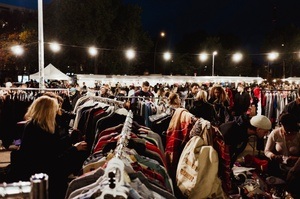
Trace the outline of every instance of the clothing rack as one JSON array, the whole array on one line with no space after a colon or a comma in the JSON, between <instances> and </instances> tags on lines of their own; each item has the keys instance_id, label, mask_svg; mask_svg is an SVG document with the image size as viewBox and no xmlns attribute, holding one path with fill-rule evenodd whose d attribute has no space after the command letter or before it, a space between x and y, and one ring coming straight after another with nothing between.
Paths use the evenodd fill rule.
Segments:
<instances>
[{"instance_id":1,"label":"clothing rack","mask_svg":"<svg viewBox=\"0 0 300 199\"><path fill-rule=\"evenodd\" d=\"M0 198L29 198L30 193L31 189L31 183L28 181L24 182L16 182L7 184L7 183L0 184Z\"/></svg>"},{"instance_id":2,"label":"clothing rack","mask_svg":"<svg viewBox=\"0 0 300 199\"><path fill-rule=\"evenodd\" d=\"M123 147L127 146L128 142L128 141L130 138L129 132L131 131L133 118L133 114L131 110L130 110L127 115L120 135L120 139L118 141L117 146L115 150L115 157L117 158L121 158L123 149Z\"/></svg>"},{"instance_id":3,"label":"clothing rack","mask_svg":"<svg viewBox=\"0 0 300 199\"><path fill-rule=\"evenodd\" d=\"M65 91L69 96L69 89L65 88L26 88L14 87L10 88L6 87L0 87L0 90L11 91L49 91L53 92L58 91Z\"/></svg>"},{"instance_id":4,"label":"clothing rack","mask_svg":"<svg viewBox=\"0 0 300 199\"><path fill-rule=\"evenodd\" d=\"M117 99L106 98L98 96L88 96L88 99L99 102L102 102L110 105L114 105L120 108L123 108L124 107L124 103L123 101L115 100Z\"/></svg>"},{"instance_id":5,"label":"clothing rack","mask_svg":"<svg viewBox=\"0 0 300 199\"><path fill-rule=\"evenodd\" d=\"M106 194L107 195L111 195L114 197L121 196L127 199L129 190L125 185L124 180L124 172L125 167L124 163L121 159L123 150L123 148L127 146L127 145L130 138L129 132L130 133L132 127L133 115L132 111L130 110L127 115L121 132L120 137L117 143L117 146L115 150L115 156L109 161L104 174L108 180L109 184L105 186L105 187L101 195L100 199L104 199Z\"/></svg>"},{"instance_id":6,"label":"clothing rack","mask_svg":"<svg viewBox=\"0 0 300 199\"><path fill-rule=\"evenodd\" d=\"M30 181L22 181L10 183L4 183L0 184L0 198L20 198L24 199L28 198L35 199L47 199L48 197L48 175L43 173L39 173L31 176Z\"/></svg>"},{"instance_id":7,"label":"clothing rack","mask_svg":"<svg viewBox=\"0 0 300 199\"><path fill-rule=\"evenodd\" d=\"M299 89L287 89L289 90L285 89L276 89L268 90L264 89L260 91L265 92L271 92L284 91L289 91L294 92L292 91L296 91Z\"/></svg>"}]
</instances>

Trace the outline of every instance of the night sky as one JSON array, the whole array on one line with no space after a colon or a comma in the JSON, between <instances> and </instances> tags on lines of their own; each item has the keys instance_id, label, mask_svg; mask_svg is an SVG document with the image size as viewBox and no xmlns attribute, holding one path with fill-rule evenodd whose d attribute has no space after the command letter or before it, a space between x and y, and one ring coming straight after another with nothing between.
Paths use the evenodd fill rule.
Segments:
<instances>
[{"instance_id":1,"label":"night sky","mask_svg":"<svg viewBox=\"0 0 300 199\"><path fill-rule=\"evenodd\" d=\"M170 39L175 40L180 40L184 34L198 30L204 30L211 34L224 33L230 33L236 35L242 39L244 47L256 52L265 34L275 27L280 27L292 23L300 27L300 5L299 0L213 0L208 1L196 0L127 0L127 2L136 3L140 5L143 9L142 19L144 27L152 35L159 34L160 30L165 30Z\"/></svg>"},{"instance_id":2,"label":"night sky","mask_svg":"<svg viewBox=\"0 0 300 199\"><path fill-rule=\"evenodd\" d=\"M141 6L143 10L142 15L142 21L144 28L150 35L154 37L162 31L166 32L167 38L170 42L171 46L181 39L185 34L193 32L197 30L204 30L211 34L224 33L230 33L236 35L242 39L243 46L254 53L258 53L259 47L265 34L275 27L280 27L292 23L300 28L300 5L299 0L212 0L208 1L196 0L125 0L123 2L137 4ZM29 8L37 8L37 4L38 0L0 0L0 3L4 3L22 6ZM44 0L45 3L52 1L50 0Z\"/></svg>"}]
</instances>

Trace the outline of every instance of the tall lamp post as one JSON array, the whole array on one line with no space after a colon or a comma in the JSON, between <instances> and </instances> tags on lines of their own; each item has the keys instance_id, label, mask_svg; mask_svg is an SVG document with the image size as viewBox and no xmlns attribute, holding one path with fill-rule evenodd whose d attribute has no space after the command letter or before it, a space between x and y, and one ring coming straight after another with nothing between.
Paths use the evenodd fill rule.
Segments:
<instances>
[{"instance_id":1,"label":"tall lamp post","mask_svg":"<svg viewBox=\"0 0 300 199\"><path fill-rule=\"evenodd\" d=\"M208 54L204 52L205 53L200 53L199 56L200 61L206 61L208 57L209 54ZM214 58L216 54L217 56L217 51L215 51L211 54L212 56L212 76L214 76Z\"/></svg>"},{"instance_id":2,"label":"tall lamp post","mask_svg":"<svg viewBox=\"0 0 300 199\"><path fill-rule=\"evenodd\" d=\"M279 55L279 53L277 52L272 52L268 53L268 57L267 55L268 61L268 77L271 78L272 70L270 70L270 61L273 61L277 59Z\"/></svg>"},{"instance_id":3,"label":"tall lamp post","mask_svg":"<svg viewBox=\"0 0 300 199\"><path fill-rule=\"evenodd\" d=\"M214 51L212 55L212 76L214 76L214 58L216 54L217 56L217 51Z\"/></svg>"},{"instance_id":4,"label":"tall lamp post","mask_svg":"<svg viewBox=\"0 0 300 199\"><path fill-rule=\"evenodd\" d=\"M130 65L131 67L131 60L133 60L134 59L136 55L136 51L131 48L127 50L126 51L126 55L125 53L127 60L128 58L129 63L128 61L128 66L126 72L127 75L131 70ZM128 68L129 66L129 70Z\"/></svg>"},{"instance_id":5,"label":"tall lamp post","mask_svg":"<svg viewBox=\"0 0 300 199\"><path fill-rule=\"evenodd\" d=\"M201 53L199 55L199 60L202 62L206 61L208 58L208 54L205 52Z\"/></svg>"},{"instance_id":6,"label":"tall lamp post","mask_svg":"<svg viewBox=\"0 0 300 199\"><path fill-rule=\"evenodd\" d=\"M57 42L51 42L50 44L49 42L49 46L50 50L54 53L52 53L52 58L51 62L54 64L56 63L53 63L55 59L54 58L54 54L58 53L61 49L60 43L59 45Z\"/></svg>"},{"instance_id":7,"label":"tall lamp post","mask_svg":"<svg viewBox=\"0 0 300 199\"><path fill-rule=\"evenodd\" d=\"M40 89L44 89L45 88L44 65L44 41L43 16L43 2L42 0L38 0L38 44L39 68L39 87Z\"/></svg>"},{"instance_id":8,"label":"tall lamp post","mask_svg":"<svg viewBox=\"0 0 300 199\"><path fill-rule=\"evenodd\" d=\"M98 68L96 66L96 60L98 52L98 49L96 47L92 46L88 48L88 52L90 56L94 58L93 61L94 73L97 74L98 74Z\"/></svg>"},{"instance_id":9,"label":"tall lamp post","mask_svg":"<svg viewBox=\"0 0 300 199\"><path fill-rule=\"evenodd\" d=\"M24 51L24 48L22 46L18 45L14 46L13 47L12 45L11 50L13 53L14 55L15 53L16 57L23 55ZM22 80L21 80L23 83L23 78L24 72L22 74Z\"/></svg>"},{"instance_id":10,"label":"tall lamp post","mask_svg":"<svg viewBox=\"0 0 300 199\"><path fill-rule=\"evenodd\" d=\"M236 63L238 63L242 60L243 56L240 52L238 52L232 55L232 61ZM237 67L237 66L238 65L234 66ZM241 75L240 73L239 75Z\"/></svg>"},{"instance_id":11,"label":"tall lamp post","mask_svg":"<svg viewBox=\"0 0 300 199\"><path fill-rule=\"evenodd\" d=\"M172 57L171 53L168 51L163 54L163 58L166 62L170 60ZM164 74L165 72L165 66L164 68Z\"/></svg>"},{"instance_id":12,"label":"tall lamp post","mask_svg":"<svg viewBox=\"0 0 300 199\"><path fill-rule=\"evenodd\" d=\"M153 71L154 75L156 71L155 72L156 68L156 55L157 47L159 39L158 37L155 44L154 55L154 60ZM164 38L165 36L165 32L161 32L160 35L161 38Z\"/></svg>"}]
</instances>

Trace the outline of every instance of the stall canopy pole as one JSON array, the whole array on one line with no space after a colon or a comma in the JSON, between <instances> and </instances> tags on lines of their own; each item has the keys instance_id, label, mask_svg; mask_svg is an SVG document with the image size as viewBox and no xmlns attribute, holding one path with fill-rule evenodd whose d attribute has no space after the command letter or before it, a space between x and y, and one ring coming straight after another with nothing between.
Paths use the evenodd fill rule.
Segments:
<instances>
[{"instance_id":1,"label":"stall canopy pole","mask_svg":"<svg viewBox=\"0 0 300 199\"><path fill-rule=\"evenodd\" d=\"M44 43L43 26L43 4L42 0L38 0L38 41L39 49L38 53L39 61L39 88L43 89L45 88L44 79Z\"/></svg>"}]
</instances>

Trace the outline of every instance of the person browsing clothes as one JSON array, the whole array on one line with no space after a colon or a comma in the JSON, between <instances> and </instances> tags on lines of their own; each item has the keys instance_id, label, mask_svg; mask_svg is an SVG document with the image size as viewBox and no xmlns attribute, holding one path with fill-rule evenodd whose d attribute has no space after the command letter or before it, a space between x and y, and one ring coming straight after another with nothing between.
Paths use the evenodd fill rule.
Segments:
<instances>
[{"instance_id":1,"label":"person browsing clothes","mask_svg":"<svg viewBox=\"0 0 300 199\"><path fill-rule=\"evenodd\" d=\"M55 132L56 126L55 118L59 109L59 105L57 99L46 96L41 96L34 101L29 107L25 115L26 122L20 147L17 151L13 151L11 155L11 160L10 171L8 175L8 181L15 182L20 180L24 181L28 181L33 174L42 173L49 175L49 187L48 191L49 195L49 199L59 199L64 197L68 184L68 177L72 172L72 159L77 152L86 150L87 144L84 140L73 145L71 145L66 151L65 142L61 142L60 136Z\"/></svg>"},{"instance_id":2,"label":"person browsing clothes","mask_svg":"<svg viewBox=\"0 0 300 199\"><path fill-rule=\"evenodd\" d=\"M132 97L131 102L131 106L134 110L136 108L137 102L139 97L152 101L154 99L150 99L154 97L154 95L151 91L150 93L150 85L148 81L144 81L142 84L141 89L135 92Z\"/></svg>"},{"instance_id":3,"label":"person browsing clothes","mask_svg":"<svg viewBox=\"0 0 300 199\"><path fill-rule=\"evenodd\" d=\"M275 175L281 173L285 176L284 171L288 171L292 167L293 167L296 162L300 156L300 135L297 123L297 119L291 114L282 114L279 121L281 125L280 127L273 130L268 137L264 152L266 157L270 159L270 164L273 168L272 171L280 171L273 174ZM281 177L283 176L278 176Z\"/></svg>"},{"instance_id":4,"label":"person browsing clothes","mask_svg":"<svg viewBox=\"0 0 300 199\"><path fill-rule=\"evenodd\" d=\"M258 138L262 138L266 135L267 135L272 126L271 121L265 116L261 115L257 115L249 119L250 118L245 116L243 117L236 117L235 120L224 123L219 126L219 129L221 133L224 137L225 144L229 146L229 150L230 156L231 166L234 164L238 156L243 152L247 145L249 136L254 135L258 137Z\"/></svg>"}]
</instances>

